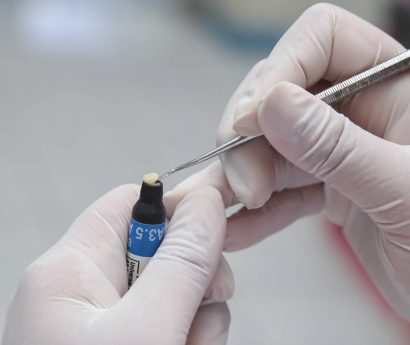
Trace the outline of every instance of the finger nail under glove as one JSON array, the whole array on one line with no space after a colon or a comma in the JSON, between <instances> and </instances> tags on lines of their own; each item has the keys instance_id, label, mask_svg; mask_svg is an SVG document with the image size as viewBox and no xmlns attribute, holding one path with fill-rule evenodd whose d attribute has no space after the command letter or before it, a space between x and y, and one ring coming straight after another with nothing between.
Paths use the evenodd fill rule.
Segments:
<instances>
[{"instance_id":1,"label":"finger nail under glove","mask_svg":"<svg viewBox=\"0 0 410 345\"><path fill-rule=\"evenodd\" d=\"M259 134L260 130L257 121L257 102L248 97L245 97L239 101L234 115L234 121L233 127L236 132L241 135L247 136Z\"/></svg>"}]
</instances>

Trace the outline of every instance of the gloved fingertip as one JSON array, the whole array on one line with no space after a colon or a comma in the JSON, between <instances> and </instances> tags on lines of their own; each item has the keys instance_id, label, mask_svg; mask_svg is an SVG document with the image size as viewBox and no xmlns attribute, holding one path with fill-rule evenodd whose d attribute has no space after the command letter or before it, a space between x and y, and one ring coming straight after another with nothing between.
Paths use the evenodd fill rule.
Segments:
<instances>
[{"instance_id":1,"label":"gloved fingertip","mask_svg":"<svg viewBox=\"0 0 410 345\"><path fill-rule=\"evenodd\" d=\"M262 100L259 104L258 111L259 114L262 114L278 108L282 110L286 110L289 109L289 105L293 103L300 93L306 92L307 91L295 84L285 81L283 81L276 84L269 89L264 96Z\"/></svg>"},{"instance_id":2,"label":"gloved fingertip","mask_svg":"<svg viewBox=\"0 0 410 345\"><path fill-rule=\"evenodd\" d=\"M258 194L253 190L249 188L249 183L243 178L241 174L234 170L230 168L227 172L227 177L232 188L238 201L245 205L249 209L255 209L261 207L266 201L269 197L263 194L264 191Z\"/></svg>"},{"instance_id":3,"label":"gloved fingertip","mask_svg":"<svg viewBox=\"0 0 410 345\"><path fill-rule=\"evenodd\" d=\"M172 194L172 190L165 192L163 195L164 198L168 197Z\"/></svg>"},{"instance_id":4,"label":"gloved fingertip","mask_svg":"<svg viewBox=\"0 0 410 345\"><path fill-rule=\"evenodd\" d=\"M257 103L249 97L244 97L238 101L236 109L234 115L234 121L237 121L242 118L246 118L250 116L257 111Z\"/></svg>"},{"instance_id":5,"label":"gloved fingertip","mask_svg":"<svg viewBox=\"0 0 410 345\"><path fill-rule=\"evenodd\" d=\"M231 268L226 260L222 255L218 268L212 281L206 292L204 297L209 301L218 302L223 302L228 300L233 297L235 284L234 281L234 277Z\"/></svg>"},{"instance_id":6,"label":"gloved fingertip","mask_svg":"<svg viewBox=\"0 0 410 345\"><path fill-rule=\"evenodd\" d=\"M166 211L168 219L169 218L171 218L174 212L177 205L182 198L182 197L178 195L175 191L167 191L163 196L163 201Z\"/></svg>"},{"instance_id":7,"label":"gloved fingertip","mask_svg":"<svg viewBox=\"0 0 410 345\"><path fill-rule=\"evenodd\" d=\"M226 303L204 302L200 306L191 325L187 338L186 345L225 345L227 342L230 323L230 313Z\"/></svg>"},{"instance_id":8,"label":"gloved fingertip","mask_svg":"<svg viewBox=\"0 0 410 345\"><path fill-rule=\"evenodd\" d=\"M258 125L257 121L250 121L247 119L243 120L241 119L239 120L233 124L233 128L239 135L246 136L251 136L259 134L261 132ZM256 120L256 116L255 114L255 118Z\"/></svg>"},{"instance_id":9,"label":"gloved fingertip","mask_svg":"<svg viewBox=\"0 0 410 345\"><path fill-rule=\"evenodd\" d=\"M310 107L320 101L304 89L296 85L289 82L280 82L272 87L265 95L259 106L257 120L260 129L271 144L278 139L282 139L288 142L294 140L298 141L298 137L294 135L304 126L298 124L298 120L305 114Z\"/></svg>"},{"instance_id":10,"label":"gloved fingertip","mask_svg":"<svg viewBox=\"0 0 410 345\"><path fill-rule=\"evenodd\" d=\"M233 128L238 134L246 136L260 134L260 130L257 121L257 103L251 99L246 97L238 102L238 105L234 115L234 121Z\"/></svg>"}]
</instances>

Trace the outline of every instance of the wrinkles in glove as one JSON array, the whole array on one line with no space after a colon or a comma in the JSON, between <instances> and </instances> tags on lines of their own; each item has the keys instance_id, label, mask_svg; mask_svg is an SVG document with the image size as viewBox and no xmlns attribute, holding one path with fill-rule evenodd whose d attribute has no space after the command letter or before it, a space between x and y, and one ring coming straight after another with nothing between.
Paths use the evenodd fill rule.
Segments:
<instances>
[{"instance_id":1,"label":"wrinkles in glove","mask_svg":"<svg viewBox=\"0 0 410 345\"><path fill-rule=\"evenodd\" d=\"M401 314L410 319L410 275L407 268L410 262L410 223L409 219L410 199L410 185L406 177L410 171L410 153L407 145L410 140L406 129L410 129L410 115L407 91L410 86L409 74L405 74L366 90L338 106L336 110L325 104L302 88L315 89L326 83L333 84L402 52L404 48L386 34L357 17L335 6L321 5L308 10L289 31L274 49L264 70L253 82L254 86L245 97L256 106L241 109L242 99L231 119L233 128L241 135L263 133L266 141L259 144L265 147L269 145L275 153L270 157L279 156L292 169L300 170L324 183L325 202L327 213L333 221L343 226L346 237L366 269L384 295ZM258 191L270 187L269 192L275 192L275 178L252 182L235 169L236 176L230 181L232 187L246 183L251 186L247 192L252 204L264 204L264 194ZM262 157L246 157L238 151L224 157L224 165L227 176L234 165L247 163L262 171L267 169ZM278 175L285 173L273 163L271 169Z\"/></svg>"},{"instance_id":2,"label":"wrinkles in glove","mask_svg":"<svg viewBox=\"0 0 410 345\"><path fill-rule=\"evenodd\" d=\"M238 135L254 135L262 133L264 137L252 141L222 155L221 162L220 183L214 183L215 188L224 188L225 200L242 203L245 207L229 219L225 249L235 250L247 247L288 225L295 219L325 209L327 216L335 223L341 225L348 242L382 294L401 315L410 320L410 185L408 177L410 173L410 135L410 104L408 94L410 87L410 74L406 73L372 87L332 108L311 95L403 52L404 48L387 34L353 14L333 5L319 4L307 10L292 26L274 48L269 57L259 63L253 68L234 94L227 106L218 131L218 143L225 142ZM194 186L204 184L216 175L207 169L178 186L174 194L180 198L190 190L183 184Z\"/></svg>"},{"instance_id":3,"label":"wrinkles in glove","mask_svg":"<svg viewBox=\"0 0 410 345\"><path fill-rule=\"evenodd\" d=\"M139 186L125 185L110 192L91 205L74 223L62 239L26 269L17 292L8 312L2 345L25 345L120 344L124 345L145 344L210 344L221 345L226 343L230 318L226 302L233 294L233 278L228 265L221 257L226 225L225 209L220 194L216 189L206 186L191 191L173 208L166 235L161 245L138 280L127 291L126 246L132 207L138 198ZM204 296L208 298L208 303L201 305Z\"/></svg>"}]
</instances>

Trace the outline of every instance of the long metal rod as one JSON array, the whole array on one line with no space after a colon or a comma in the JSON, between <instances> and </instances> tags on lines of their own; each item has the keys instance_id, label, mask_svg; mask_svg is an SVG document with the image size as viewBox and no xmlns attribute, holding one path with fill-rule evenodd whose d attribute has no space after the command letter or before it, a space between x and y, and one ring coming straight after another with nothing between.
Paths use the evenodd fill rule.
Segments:
<instances>
[{"instance_id":1,"label":"long metal rod","mask_svg":"<svg viewBox=\"0 0 410 345\"><path fill-rule=\"evenodd\" d=\"M329 88L317 94L316 97L328 104L333 104L338 103L368 87L402 73L410 68L410 49L395 57L373 67ZM263 133L255 136L239 136L219 146L192 160L178 166L172 169L160 176L159 181L170 175L176 172L201 163L206 161L226 151L234 148L256 138L263 136Z\"/></svg>"}]
</instances>

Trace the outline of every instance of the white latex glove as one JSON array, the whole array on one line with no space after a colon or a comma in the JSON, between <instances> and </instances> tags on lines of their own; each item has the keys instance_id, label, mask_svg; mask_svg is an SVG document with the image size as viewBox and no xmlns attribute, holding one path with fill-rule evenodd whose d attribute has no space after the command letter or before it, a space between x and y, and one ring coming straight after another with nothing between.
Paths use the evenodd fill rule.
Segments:
<instances>
[{"instance_id":1,"label":"white latex glove","mask_svg":"<svg viewBox=\"0 0 410 345\"><path fill-rule=\"evenodd\" d=\"M336 6L319 4L308 9L287 32L275 47L269 57L256 65L237 90L226 109L219 130L219 144L239 135L254 135L262 132L266 138L255 140L223 155L222 162L227 181L214 183L215 187L222 188L225 201L234 202L236 198L247 207L229 219L225 249L230 250L241 249L257 242L301 216L319 211L325 203L327 213L333 222L343 226L345 235L360 260L380 290L397 311L410 320L410 181L410 148L403 145L410 144L410 74L406 73L362 92L334 109L320 101L304 89L316 92L405 51L403 47L388 35L356 16ZM225 181L219 166L213 165L179 186L169 198L179 200L193 187L213 181Z\"/></svg>"},{"instance_id":2,"label":"white latex glove","mask_svg":"<svg viewBox=\"0 0 410 345\"><path fill-rule=\"evenodd\" d=\"M224 141L237 134L248 135L262 132L269 142L262 140L224 155L223 163L228 180L239 199L252 208L264 205L275 191L311 183L309 175L325 183L325 200L328 213L332 220L344 226L345 235L370 275L389 301L410 321L410 182L408 178L410 171L410 150L404 145L410 143L410 104L409 100L410 74L405 74L367 90L340 105L336 111L306 92L303 88L314 89L338 82L402 52L404 48L392 38L368 23L346 11L332 5L317 5L306 11L284 36L267 59L254 70L238 91L226 112L220 128L220 140ZM265 222L254 232L265 231L269 224ZM252 211L246 211L240 218L253 215ZM284 80L292 83L279 83Z\"/></svg>"},{"instance_id":3,"label":"white latex glove","mask_svg":"<svg viewBox=\"0 0 410 345\"><path fill-rule=\"evenodd\" d=\"M232 295L233 284L231 272L225 261L219 266L226 224L225 210L219 192L210 187L202 187L188 194L177 207L169 223L164 241L141 276L128 291L125 255L129 223L132 207L138 197L139 187L127 184L112 191L94 203L78 218L60 241L26 269L16 295L9 309L5 330L3 345L20 345L129 344L225 344L229 325L229 312L224 301ZM200 307L204 294L214 302Z\"/></svg>"}]
</instances>

